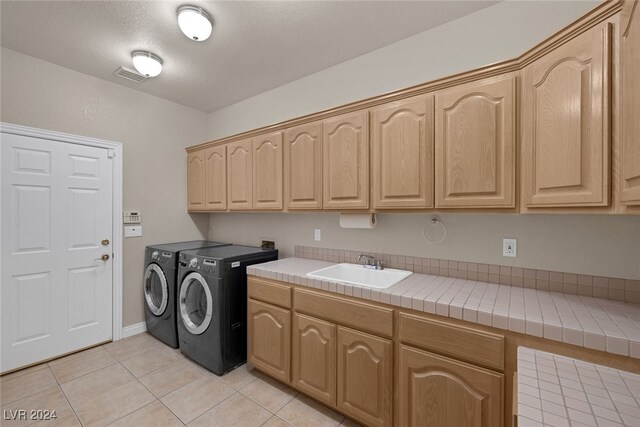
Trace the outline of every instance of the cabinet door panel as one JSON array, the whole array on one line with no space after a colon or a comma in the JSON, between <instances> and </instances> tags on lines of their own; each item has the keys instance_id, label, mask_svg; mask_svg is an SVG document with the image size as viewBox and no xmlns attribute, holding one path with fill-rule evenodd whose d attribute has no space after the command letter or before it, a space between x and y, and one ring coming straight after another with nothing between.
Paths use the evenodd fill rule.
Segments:
<instances>
[{"instance_id":1,"label":"cabinet door panel","mask_svg":"<svg viewBox=\"0 0 640 427\"><path fill-rule=\"evenodd\" d=\"M621 165L621 186L620 200L623 204L632 205L640 205L640 81L638 77L640 73L640 7L637 1L626 0L623 5L621 28L621 72L622 122L622 142L619 156Z\"/></svg>"},{"instance_id":2,"label":"cabinet door panel","mask_svg":"<svg viewBox=\"0 0 640 427\"><path fill-rule=\"evenodd\" d=\"M367 334L338 326L338 382L337 407L346 414L370 426L390 426L392 422L391 414L392 402L392 346L391 341Z\"/></svg>"},{"instance_id":3,"label":"cabinet door panel","mask_svg":"<svg viewBox=\"0 0 640 427\"><path fill-rule=\"evenodd\" d=\"M207 210L226 210L227 206L227 189L226 185L227 181L226 170L226 145L222 145L209 148L205 152L205 169L206 181L205 185L206 191L206 197L205 204Z\"/></svg>"},{"instance_id":4,"label":"cabinet door panel","mask_svg":"<svg viewBox=\"0 0 640 427\"><path fill-rule=\"evenodd\" d=\"M332 405L336 405L336 325L300 314L295 314L293 330L293 384L305 393L325 403Z\"/></svg>"},{"instance_id":5,"label":"cabinet door panel","mask_svg":"<svg viewBox=\"0 0 640 427\"><path fill-rule=\"evenodd\" d=\"M291 209L322 209L322 122L314 122L285 130L285 146L284 157L285 161L284 172L286 208Z\"/></svg>"},{"instance_id":6,"label":"cabinet door panel","mask_svg":"<svg viewBox=\"0 0 640 427\"><path fill-rule=\"evenodd\" d=\"M253 209L282 209L283 205L282 200L282 179L283 175L282 166L283 161L282 150L282 132L277 132L253 138Z\"/></svg>"},{"instance_id":7,"label":"cabinet door panel","mask_svg":"<svg viewBox=\"0 0 640 427\"><path fill-rule=\"evenodd\" d=\"M434 131L433 110L433 96L421 96L379 107L372 111L373 190L374 208L422 208L433 207L433 135Z\"/></svg>"},{"instance_id":8,"label":"cabinet door panel","mask_svg":"<svg viewBox=\"0 0 640 427\"><path fill-rule=\"evenodd\" d=\"M199 150L187 154L187 198L188 210L204 210L205 206L205 150Z\"/></svg>"},{"instance_id":9,"label":"cabinet door panel","mask_svg":"<svg viewBox=\"0 0 640 427\"><path fill-rule=\"evenodd\" d=\"M430 426L439 427L471 426L482 427L499 427L503 425L503 390L504 376L500 374L430 353L400 345L400 425L408 427Z\"/></svg>"},{"instance_id":10,"label":"cabinet door panel","mask_svg":"<svg viewBox=\"0 0 640 427\"><path fill-rule=\"evenodd\" d=\"M537 60L523 70L522 137L523 201L526 207L581 206L605 206L609 204L609 163L610 153L609 122L610 24L606 23L591 29Z\"/></svg>"},{"instance_id":11,"label":"cabinet door panel","mask_svg":"<svg viewBox=\"0 0 640 427\"><path fill-rule=\"evenodd\" d=\"M252 300L248 301L248 361L254 366L262 370L277 379L289 383L290 379L291 324L291 318L290 311Z\"/></svg>"},{"instance_id":12,"label":"cabinet door panel","mask_svg":"<svg viewBox=\"0 0 640 427\"><path fill-rule=\"evenodd\" d=\"M504 77L501 76L442 91L436 97L436 135L435 144L436 166L436 207L515 207L515 76Z\"/></svg>"},{"instance_id":13,"label":"cabinet door panel","mask_svg":"<svg viewBox=\"0 0 640 427\"><path fill-rule=\"evenodd\" d=\"M368 126L368 111L355 112L328 119L323 122L323 173L324 209L341 209L369 208L369 149Z\"/></svg>"},{"instance_id":14,"label":"cabinet door panel","mask_svg":"<svg viewBox=\"0 0 640 427\"><path fill-rule=\"evenodd\" d=\"M229 143L227 147L228 204L229 210L247 210L252 208L252 201L253 197L252 190L252 156L253 148L251 139Z\"/></svg>"}]
</instances>

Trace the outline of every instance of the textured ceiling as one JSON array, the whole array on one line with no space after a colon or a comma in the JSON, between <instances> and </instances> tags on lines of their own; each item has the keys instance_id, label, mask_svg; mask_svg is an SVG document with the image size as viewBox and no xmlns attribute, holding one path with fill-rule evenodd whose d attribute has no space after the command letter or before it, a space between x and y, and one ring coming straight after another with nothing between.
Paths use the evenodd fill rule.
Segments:
<instances>
[{"instance_id":1,"label":"textured ceiling","mask_svg":"<svg viewBox=\"0 0 640 427\"><path fill-rule=\"evenodd\" d=\"M204 111L210 112L444 23L491 5L497 1L188 1L205 8L214 18L213 37L202 43L192 42L181 33L177 24L176 9L187 1L1 1L1 45L7 48ZM164 58L162 75L139 84L130 83L111 74L121 65L132 68L130 53L134 50L148 50Z\"/></svg>"}]
</instances>

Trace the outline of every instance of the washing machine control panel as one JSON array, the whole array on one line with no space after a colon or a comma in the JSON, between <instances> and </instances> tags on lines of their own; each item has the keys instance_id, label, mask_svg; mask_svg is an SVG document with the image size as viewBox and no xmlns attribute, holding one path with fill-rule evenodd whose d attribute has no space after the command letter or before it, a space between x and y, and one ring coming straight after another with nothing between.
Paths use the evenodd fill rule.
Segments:
<instances>
[{"instance_id":1,"label":"washing machine control panel","mask_svg":"<svg viewBox=\"0 0 640 427\"><path fill-rule=\"evenodd\" d=\"M198 266L198 262L197 258L192 258L189 262L188 266L191 268L194 268Z\"/></svg>"},{"instance_id":2,"label":"washing machine control panel","mask_svg":"<svg viewBox=\"0 0 640 427\"><path fill-rule=\"evenodd\" d=\"M159 252L157 251L153 251L151 255L151 258L155 260L157 260L159 257Z\"/></svg>"}]
</instances>

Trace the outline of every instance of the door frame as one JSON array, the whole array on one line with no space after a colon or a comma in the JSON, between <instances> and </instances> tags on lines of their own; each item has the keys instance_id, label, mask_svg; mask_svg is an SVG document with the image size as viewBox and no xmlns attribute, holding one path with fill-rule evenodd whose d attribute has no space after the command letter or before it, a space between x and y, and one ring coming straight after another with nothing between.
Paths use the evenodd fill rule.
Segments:
<instances>
[{"instance_id":1,"label":"door frame","mask_svg":"<svg viewBox=\"0 0 640 427\"><path fill-rule=\"evenodd\" d=\"M113 210L112 221L112 269L112 288L113 293L112 308L112 340L117 341L123 338L123 312L122 308L123 302L123 226L121 214L123 203L123 150L122 143L47 130L8 123L0 122L0 133L11 134L48 140L54 142L68 143L105 149L109 150L109 157L114 157L113 170L113 195L112 206Z\"/></svg>"}]
</instances>

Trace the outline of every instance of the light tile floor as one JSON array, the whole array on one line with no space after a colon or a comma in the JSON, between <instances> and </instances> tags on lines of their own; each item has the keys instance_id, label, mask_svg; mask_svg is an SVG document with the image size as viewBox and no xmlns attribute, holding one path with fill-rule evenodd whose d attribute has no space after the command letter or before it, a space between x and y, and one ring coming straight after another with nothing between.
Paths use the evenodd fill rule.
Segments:
<instances>
[{"instance_id":1,"label":"light tile floor","mask_svg":"<svg viewBox=\"0 0 640 427\"><path fill-rule=\"evenodd\" d=\"M177 350L169 347L145 333L74 354L0 377L0 423L2 427L34 425L77 426L138 426L187 426L191 427L220 426L314 427L333 426L359 426L355 422L244 365L220 378L186 358ZM9 412L19 410L41 410L56 411L57 419L49 421L13 421Z\"/></svg>"}]
</instances>

